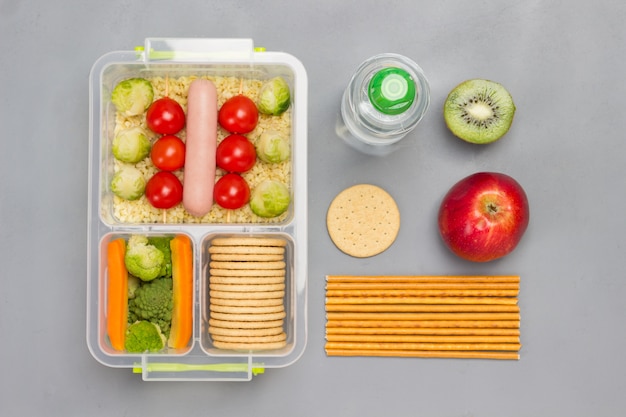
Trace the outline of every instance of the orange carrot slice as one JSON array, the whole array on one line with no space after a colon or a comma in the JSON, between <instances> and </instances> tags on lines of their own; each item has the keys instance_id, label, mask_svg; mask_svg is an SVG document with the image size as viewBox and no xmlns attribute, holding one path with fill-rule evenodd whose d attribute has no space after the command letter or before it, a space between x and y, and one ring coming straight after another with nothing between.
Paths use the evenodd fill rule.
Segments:
<instances>
[{"instance_id":1,"label":"orange carrot slice","mask_svg":"<svg viewBox=\"0 0 626 417\"><path fill-rule=\"evenodd\" d=\"M193 256L190 238L184 235L179 235L172 239L170 243L172 263L173 295L173 304L172 319L168 347L178 349L187 347L192 334L193 318Z\"/></svg>"},{"instance_id":2,"label":"orange carrot slice","mask_svg":"<svg viewBox=\"0 0 626 417\"><path fill-rule=\"evenodd\" d=\"M124 350L125 335L127 330L128 310L128 273L124 262L124 258L126 247L125 239L120 238L109 242L107 253L108 276L107 297L107 332L112 347L120 351Z\"/></svg>"}]
</instances>

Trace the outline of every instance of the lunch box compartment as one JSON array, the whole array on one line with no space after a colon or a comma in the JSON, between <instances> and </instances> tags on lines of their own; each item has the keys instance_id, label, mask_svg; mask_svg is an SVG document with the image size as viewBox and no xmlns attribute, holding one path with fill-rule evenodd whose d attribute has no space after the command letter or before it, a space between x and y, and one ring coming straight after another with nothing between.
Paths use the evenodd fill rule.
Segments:
<instances>
[{"instance_id":1,"label":"lunch box compartment","mask_svg":"<svg viewBox=\"0 0 626 417\"><path fill-rule=\"evenodd\" d=\"M112 347L110 342L106 333L107 315L106 309L108 302L107 286L109 277L107 265L107 258L108 244L112 241L119 238L123 239L127 242L134 233L108 233L101 238L100 245L99 261L100 269L98 285L98 298L97 302L98 310L98 322L97 329L99 349L107 355L112 356L125 355L135 355L139 356L141 354L131 354L116 350ZM166 346L163 350L151 355L160 355L179 356L188 353L193 347L196 337L193 335L187 347L183 349L173 349ZM137 233L143 236L150 237L168 237L173 238L176 234L164 233L157 233L149 232L147 233ZM196 287L196 283L194 280L194 299L197 293ZM196 333L195 325L192 333ZM194 316L193 323L197 322ZM195 310L191 313L195 316ZM195 298L193 304L195 306Z\"/></svg>"},{"instance_id":2,"label":"lunch box compartment","mask_svg":"<svg viewBox=\"0 0 626 417\"><path fill-rule=\"evenodd\" d=\"M182 218L184 210L179 207L173 208L171 214L163 216L161 210L153 208L143 197L139 201L127 202L118 202L118 213L115 209L115 199L110 186L115 170L116 163L121 166L125 164L116 161L111 151L113 141L115 136L116 118L116 107L108 100L114 87L121 81L130 77L154 78L167 76L170 82L183 78L188 83L192 77L232 77L244 80L267 80L279 76L286 80L295 97L296 80L294 70L287 65L268 62L258 62L254 66L226 63L194 64L186 65L158 62L147 66L143 62L118 64L114 63L103 66L101 73L102 82L99 92L103 101L101 142L98 162L101 181L99 183L99 215L103 223L109 226L152 224L185 224L189 225L214 224L224 224L224 220L203 220L189 216ZM247 225L256 224L262 225L271 224L285 225L294 220L294 206L292 203L286 213L275 219L265 219L257 217L251 221L230 221L227 223ZM289 163L292 168L286 174L285 182L292 188L298 167L294 160L304 145L293 140ZM298 122L299 110L292 105L289 132L291 139L296 138L299 130ZM272 177L277 176L280 171L279 167L257 161L258 165L267 167L272 170ZM136 126L140 119L136 116L127 118ZM138 164L142 173L146 168ZM262 120L258 131L262 131ZM120 211L126 213L121 216ZM159 136L149 133L154 137Z\"/></svg>"},{"instance_id":3,"label":"lunch box compartment","mask_svg":"<svg viewBox=\"0 0 626 417\"><path fill-rule=\"evenodd\" d=\"M286 334L287 340L285 347L263 351L263 354L279 357L287 356L293 351L295 344L296 325L298 312L296 307L298 303L294 280L295 276L294 267L294 243L290 236L286 234L218 234L208 234L203 240L201 260L202 268L200 290L200 310L201 314L200 345L207 354L216 356L227 355L237 355L248 354L241 350L219 349L214 347L212 338L209 333L210 306L211 300L209 287L211 255L208 251L212 241L216 238L227 237L279 238L286 241L284 260L286 265L284 281L285 285L283 303L285 314L283 330Z\"/></svg>"}]
</instances>

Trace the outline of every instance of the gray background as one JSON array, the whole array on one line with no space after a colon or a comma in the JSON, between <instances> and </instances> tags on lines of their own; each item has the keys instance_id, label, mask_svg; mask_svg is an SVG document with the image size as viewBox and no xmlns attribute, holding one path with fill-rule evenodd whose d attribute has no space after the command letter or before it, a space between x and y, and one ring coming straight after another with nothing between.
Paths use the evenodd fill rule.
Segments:
<instances>
[{"instance_id":1,"label":"gray background","mask_svg":"<svg viewBox=\"0 0 626 417\"><path fill-rule=\"evenodd\" d=\"M389 415L468 416L589 415L618 416L626 411L625 261L624 132L626 5L621 1L329 1L292 2L284 1L56 1L0 0L0 357L0 415L127 416L152 415L279 416L370 416ZM110 50L129 50L152 37L248 37L270 50L287 52L301 59L309 75L309 341L304 355L291 367L271 370L249 382L218 383L144 382L129 370L108 368L96 362L86 348L85 331L88 113L88 72L97 58ZM327 358L324 353L324 275L341 274L519 274L522 278L522 359L518 362L376 358ZM421 64L431 83L433 106L401 151L380 159L357 153L336 138L334 128L341 94L354 68L367 57L382 52L398 52ZM454 258L438 240L435 217L440 198L455 181L478 170L503 171L515 177L527 189L532 209L530 226L520 246L508 258L489 264L473 264ZM359 260L340 253L329 240L325 227L325 212L332 198L345 187L364 181L380 185L395 197L402 213L402 229L394 246L380 256ZM500 142L484 147L471 146L453 138L444 127L440 108L449 90L461 80L478 77L494 79L508 86L519 108L511 132Z\"/></svg>"}]
</instances>

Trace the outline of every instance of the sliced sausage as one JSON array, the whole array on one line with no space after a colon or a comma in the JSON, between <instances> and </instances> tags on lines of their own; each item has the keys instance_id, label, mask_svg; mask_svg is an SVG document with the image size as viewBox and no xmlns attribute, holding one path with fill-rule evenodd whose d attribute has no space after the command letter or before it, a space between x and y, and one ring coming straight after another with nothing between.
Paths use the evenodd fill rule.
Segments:
<instances>
[{"instance_id":1,"label":"sliced sausage","mask_svg":"<svg viewBox=\"0 0 626 417\"><path fill-rule=\"evenodd\" d=\"M215 85L209 80L199 79L193 81L189 87L188 98L186 145L186 151L183 184L183 206L191 214L199 217L203 216L209 212L213 203L213 190L215 181L216 167L217 119L217 93Z\"/></svg>"}]
</instances>

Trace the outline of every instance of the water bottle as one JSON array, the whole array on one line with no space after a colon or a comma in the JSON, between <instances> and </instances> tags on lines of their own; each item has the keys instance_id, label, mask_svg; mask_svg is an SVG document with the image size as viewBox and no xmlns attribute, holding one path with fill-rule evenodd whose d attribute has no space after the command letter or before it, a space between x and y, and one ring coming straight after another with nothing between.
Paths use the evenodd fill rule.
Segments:
<instances>
[{"instance_id":1,"label":"water bottle","mask_svg":"<svg viewBox=\"0 0 626 417\"><path fill-rule=\"evenodd\" d=\"M372 57L363 62L356 70L343 94L341 105L341 111L336 130L338 136L357 149L368 154L377 155L386 155L396 149L399 141L415 128L429 107L430 99L430 90L428 82L421 68L412 60L399 54L383 53Z\"/></svg>"}]
</instances>

